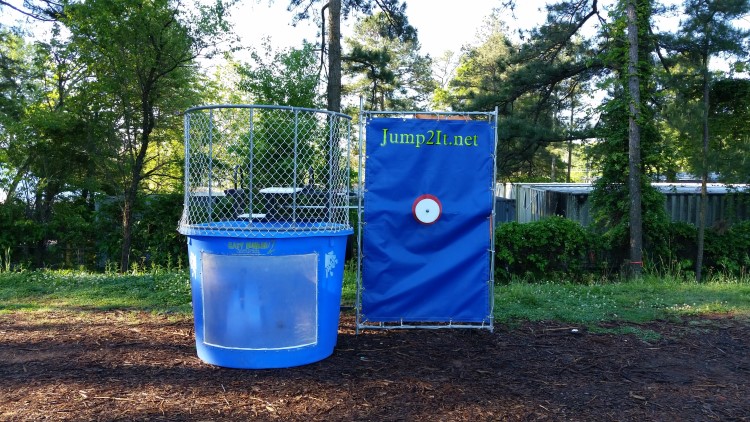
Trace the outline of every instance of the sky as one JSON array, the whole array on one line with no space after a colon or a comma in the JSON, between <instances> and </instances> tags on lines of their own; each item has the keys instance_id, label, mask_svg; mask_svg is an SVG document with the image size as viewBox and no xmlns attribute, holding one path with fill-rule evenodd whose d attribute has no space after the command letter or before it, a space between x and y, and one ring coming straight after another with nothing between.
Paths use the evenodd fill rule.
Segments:
<instances>
[{"instance_id":1,"label":"sky","mask_svg":"<svg viewBox=\"0 0 750 422\"><path fill-rule=\"evenodd\" d=\"M408 21L417 29L422 49L421 53L438 59L447 50L459 52L464 45L478 46L477 32L483 24L485 18L490 15L493 9L501 7L502 0L406 0ZM296 26L292 26L293 13L287 11L288 0L243 0L234 11L232 17L243 48L258 45L263 37L269 37L273 46L277 49L300 46L303 39L313 42L317 41L318 28L312 20L299 22ZM501 10L501 16L510 29L511 40L518 41L512 36L516 29L530 29L541 25L547 16L544 6L549 0L516 0L516 7L512 16L509 11ZM655 29L665 31L675 31L679 24L679 15L668 18L655 18ZM613 6L616 0L600 0L598 4L600 12L604 13ZM351 17L341 25L344 36L351 34L351 26L356 20ZM713 69L729 71L728 63L715 59L712 64ZM680 5L684 0L660 0L662 5ZM736 23L744 28L750 25L750 17ZM318 5L316 11L319 17L320 8Z\"/></svg>"},{"instance_id":2,"label":"sky","mask_svg":"<svg viewBox=\"0 0 750 422\"><path fill-rule=\"evenodd\" d=\"M458 52L463 45L474 43L478 29L482 26L484 19L491 13L493 8L500 6L501 0L466 0L462 3L454 0L407 0L407 14L409 21L417 30L422 49L422 53L437 57L447 50ZM291 25L293 15L285 9L288 3L284 0L276 0L269 4L269 0L245 0L233 13L235 28L243 45L248 46L256 43L263 37L270 37L273 45L278 48L295 47L299 46L302 40L315 41L318 30L312 21L299 22L296 27ZM545 15L537 10L545 3L541 0L526 0L518 2L516 13L519 22L523 22L525 27L529 28L543 21ZM348 36L347 28L343 28L343 35ZM350 18L345 24L350 24L355 20Z\"/></svg>"},{"instance_id":3,"label":"sky","mask_svg":"<svg viewBox=\"0 0 750 422\"><path fill-rule=\"evenodd\" d=\"M460 2L455 0L406 0L408 20L418 31L418 35L422 48L422 54L430 54L433 58L438 57L448 50L458 53L463 45L476 45L478 29L482 26L485 18L490 15L493 9L501 7L502 0L465 0ZM301 21L296 26L292 25L293 13L286 10L289 0L242 0L234 7L231 18L243 47L259 46L263 37L270 37L273 46L277 48L299 47L304 39L313 42L317 41L318 27L312 20ZM512 31L519 28L530 29L544 22L545 16L544 6L547 0L516 0L516 8L512 17L509 11L504 11L500 14ZM0 22L8 24L19 15L3 7ZM352 16L343 25L343 35L347 37L355 20ZM613 0L599 1L600 10L613 2ZM20 8L24 0L6 0ZM317 5L314 12L320 16L320 5ZM662 0L662 2L673 3L682 0ZM207 3L213 0L198 0Z\"/></svg>"}]
</instances>

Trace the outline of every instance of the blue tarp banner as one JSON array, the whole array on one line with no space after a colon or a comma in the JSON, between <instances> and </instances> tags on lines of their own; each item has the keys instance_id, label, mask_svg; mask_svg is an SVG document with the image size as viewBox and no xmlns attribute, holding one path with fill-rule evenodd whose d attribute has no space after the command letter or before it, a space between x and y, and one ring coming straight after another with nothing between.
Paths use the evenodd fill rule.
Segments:
<instances>
[{"instance_id":1,"label":"blue tarp banner","mask_svg":"<svg viewBox=\"0 0 750 422\"><path fill-rule=\"evenodd\" d=\"M491 215L494 198L494 127L487 121L431 120L392 118L377 118L367 121L366 128L365 187L362 244L362 274L361 313L365 322L489 322L491 318L490 294L491 290L490 257L492 227Z\"/></svg>"}]
</instances>

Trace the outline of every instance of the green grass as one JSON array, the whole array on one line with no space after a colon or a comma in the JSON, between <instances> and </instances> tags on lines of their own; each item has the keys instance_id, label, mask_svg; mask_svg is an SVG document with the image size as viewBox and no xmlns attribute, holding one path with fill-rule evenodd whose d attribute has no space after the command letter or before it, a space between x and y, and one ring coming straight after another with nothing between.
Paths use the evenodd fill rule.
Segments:
<instances>
[{"instance_id":1,"label":"green grass","mask_svg":"<svg viewBox=\"0 0 750 422\"><path fill-rule=\"evenodd\" d=\"M134 274L97 273L78 271L41 271L0 272L0 312L14 310L85 309L95 310L128 309L147 310L157 312L192 312L188 271L156 271ZM356 298L356 268L348 266L343 277L342 306L354 306Z\"/></svg>"},{"instance_id":2,"label":"green grass","mask_svg":"<svg viewBox=\"0 0 750 422\"><path fill-rule=\"evenodd\" d=\"M350 260L346 265L343 278L342 291L342 296L341 300L342 306L353 307L356 302L356 285L357 281L356 262Z\"/></svg>"},{"instance_id":3,"label":"green grass","mask_svg":"<svg viewBox=\"0 0 750 422\"><path fill-rule=\"evenodd\" d=\"M22 272L0 272L0 312L15 310L81 309L88 310L134 309L158 312L191 312L189 277L187 272L154 271L147 273L132 275L106 274L75 271L26 271Z\"/></svg>"},{"instance_id":4,"label":"green grass","mask_svg":"<svg viewBox=\"0 0 750 422\"><path fill-rule=\"evenodd\" d=\"M707 283L697 283L669 277L646 276L642 280L629 282L581 284L558 282L517 282L495 286L495 317L498 324L514 324L521 321L556 321L587 326L593 331L608 331L599 324L610 322L629 323L637 326L628 329L639 330L637 324L658 320L673 320L686 316L698 316L718 313L750 317L750 278L715 277ZM119 275L74 271L42 271L0 272L0 311L65 309L78 310L107 310L118 309L186 313L192 312L188 272L147 271L147 273ZM341 305L353 306L356 300L356 269L348 265L345 270ZM640 333L640 337L648 337L649 333Z\"/></svg>"},{"instance_id":5,"label":"green grass","mask_svg":"<svg viewBox=\"0 0 750 422\"><path fill-rule=\"evenodd\" d=\"M750 316L750 280L725 278L703 283L698 283L670 278L659 278L646 275L642 280L611 283L583 284L561 283L534 283L516 282L506 285L498 285L495 289L495 315L497 323L511 323L521 320L539 321L552 320L592 326L603 322L618 321L641 323L657 320L673 320L685 316L696 316L712 314L732 314L746 317Z\"/></svg>"}]
</instances>

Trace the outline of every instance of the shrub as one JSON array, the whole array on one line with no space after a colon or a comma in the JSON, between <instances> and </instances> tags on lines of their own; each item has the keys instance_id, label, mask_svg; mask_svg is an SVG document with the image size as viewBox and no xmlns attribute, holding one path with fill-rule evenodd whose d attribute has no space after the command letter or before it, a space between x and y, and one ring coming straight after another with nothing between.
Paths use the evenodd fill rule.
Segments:
<instances>
[{"instance_id":1,"label":"shrub","mask_svg":"<svg viewBox=\"0 0 750 422\"><path fill-rule=\"evenodd\" d=\"M136 205L133 232L133 242L131 246L131 262L145 267L156 266L171 268L182 259L187 256L187 248L185 240L177 231L178 223L182 209L183 194L158 194L140 198ZM122 236L121 209L121 202L116 198L109 197L100 201L96 217L97 239L99 259L98 266L102 268L106 266L108 262L118 262L120 257Z\"/></svg>"},{"instance_id":2,"label":"shrub","mask_svg":"<svg viewBox=\"0 0 750 422\"><path fill-rule=\"evenodd\" d=\"M613 240L625 238L616 228L600 235L586 229L576 222L559 217L553 217L536 222L523 224L512 222L499 225L495 232L496 247L495 266L495 281L506 282L519 278L534 281L583 281L589 279L606 279L619 273L616 269L628 255L627 246ZM694 225L683 222L670 222L652 226L652 230L644 237L644 259L647 271L658 276L693 279L697 236L697 230ZM728 229L711 229L706 232L704 267L707 273L716 273L740 277L750 272L750 220L734 225Z\"/></svg>"},{"instance_id":3,"label":"shrub","mask_svg":"<svg viewBox=\"0 0 750 422\"><path fill-rule=\"evenodd\" d=\"M697 229L694 225L684 222L670 222L658 226L658 230L649 231L648 241L644 243L644 267L646 271L657 276L690 279L694 279L694 265L696 250Z\"/></svg>"},{"instance_id":4,"label":"shrub","mask_svg":"<svg viewBox=\"0 0 750 422\"><path fill-rule=\"evenodd\" d=\"M511 222L500 225L495 232L496 253L495 270L496 281L506 282L516 276L540 278L559 277L576 280L582 275L582 270L590 268L594 263L599 251L599 237L588 231L578 223L561 217L551 217L536 222L524 224Z\"/></svg>"},{"instance_id":5,"label":"shrub","mask_svg":"<svg viewBox=\"0 0 750 422\"><path fill-rule=\"evenodd\" d=\"M750 266L750 221L746 221L734 225L725 231L720 231L710 230L706 232L704 265L710 270L715 270L735 275L746 274Z\"/></svg>"}]
</instances>

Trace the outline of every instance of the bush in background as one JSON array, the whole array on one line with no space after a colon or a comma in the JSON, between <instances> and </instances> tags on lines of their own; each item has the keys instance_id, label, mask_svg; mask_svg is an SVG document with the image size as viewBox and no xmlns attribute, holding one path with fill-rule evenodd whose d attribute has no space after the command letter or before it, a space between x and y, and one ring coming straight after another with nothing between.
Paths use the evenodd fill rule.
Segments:
<instances>
[{"instance_id":1,"label":"bush in background","mask_svg":"<svg viewBox=\"0 0 750 422\"><path fill-rule=\"evenodd\" d=\"M747 274L750 267L750 221L745 221L732 226L727 230L720 229L707 231L705 249L705 254L704 261L709 270L724 272L731 274Z\"/></svg>"},{"instance_id":2,"label":"bush in background","mask_svg":"<svg viewBox=\"0 0 750 422\"><path fill-rule=\"evenodd\" d=\"M596 264L601 242L600 237L588 231L578 223L561 217L551 217L535 222L523 224L512 222L499 225L495 232L495 277L496 281L506 282L515 277L523 277L549 279L553 277L577 278L584 270L588 271Z\"/></svg>"},{"instance_id":3,"label":"bush in background","mask_svg":"<svg viewBox=\"0 0 750 422\"><path fill-rule=\"evenodd\" d=\"M495 281L503 283L516 279L576 282L601 279L615 279L620 275L623 253L622 247L612 242L607 238L612 233L602 234L586 229L577 222L560 217L552 217L540 221L522 224L514 222L501 224L496 229ZM654 227L648 237L649 241L645 243L644 258L646 271L656 275L693 279L696 250L697 229L694 225L682 222L670 222ZM707 231L704 264L707 273L722 274L742 277L750 273L750 220L725 228L718 227Z\"/></svg>"},{"instance_id":4,"label":"bush in background","mask_svg":"<svg viewBox=\"0 0 750 422\"><path fill-rule=\"evenodd\" d=\"M133 242L131 250L131 263L139 266L143 269L155 266L170 269L179 267L187 255L187 245L184 237L178 233L177 228L183 205L184 196L180 194L166 194L150 195L139 200L136 207L133 231ZM119 261L121 250L121 202L114 198L109 198L100 202L96 214L98 256L97 265L100 269Z\"/></svg>"}]
</instances>

